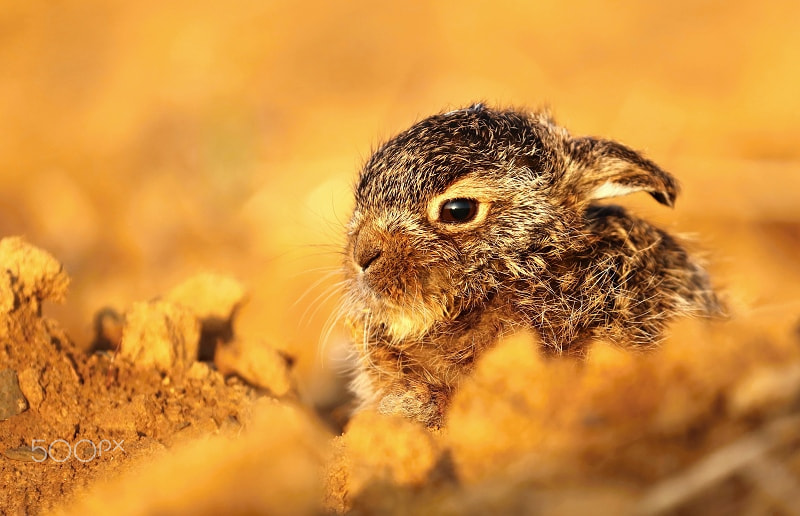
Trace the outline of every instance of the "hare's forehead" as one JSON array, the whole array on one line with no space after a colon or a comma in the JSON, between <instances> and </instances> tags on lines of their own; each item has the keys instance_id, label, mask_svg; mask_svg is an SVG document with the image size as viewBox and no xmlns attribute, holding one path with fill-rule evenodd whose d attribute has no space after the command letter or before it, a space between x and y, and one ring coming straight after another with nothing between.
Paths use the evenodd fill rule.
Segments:
<instances>
[{"instance_id":1,"label":"hare's forehead","mask_svg":"<svg viewBox=\"0 0 800 516\"><path fill-rule=\"evenodd\" d=\"M488 175L502 167L502 163L479 153L451 152L407 152L381 156L383 159L374 159L362 170L355 193L359 202L412 207L446 191L450 186L467 176L482 172Z\"/></svg>"},{"instance_id":2,"label":"hare's forehead","mask_svg":"<svg viewBox=\"0 0 800 516\"><path fill-rule=\"evenodd\" d=\"M470 161L472 162L451 163L447 166L433 165L429 163L409 164L402 167L394 167L368 168L363 171L356 187L356 204L363 207L417 210L425 208L430 201L443 196L451 198L473 198L479 200L491 200L516 193L521 188L526 187L536 179L538 175L525 166L516 167L507 163L483 161Z\"/></svg>"},{"instance_id":3,"label":"hare's forehead","mask_svg":"<svg viewBox=\"0 0 800 516\"><path fill-rule=\"evenodd\" d=\"M468 173L468 169L461 167L436 165L431 163L406 163L367 169L363 172L356 189L356 200L359 205L375 207L388 207L414 209L419 207L433 197L443 192L452 184Z\"/></svg>"}]
</instances>

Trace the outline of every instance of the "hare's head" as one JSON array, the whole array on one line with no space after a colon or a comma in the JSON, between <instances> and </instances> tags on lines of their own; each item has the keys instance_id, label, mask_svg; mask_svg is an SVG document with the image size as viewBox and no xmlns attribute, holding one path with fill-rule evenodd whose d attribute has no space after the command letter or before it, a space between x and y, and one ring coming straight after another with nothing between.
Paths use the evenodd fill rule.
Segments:
<instances>
[{"instance_id":1,"label":"hare's head","mask_svg":"<svg viewBox=\"0 0 800 516\"><path fill-rule=\"evenodd\" d=\"M476 104L468 108L426 118L381 146L364 166L355 188L355 209L349 227L344 269L348 283L346 305L351 317L367 317L376 328L379 324L395 341L422 335L434 326L480 308L497 295L524 296L517 279L535 280L536 274L567 255L581 231L584 211L592 200L646 190L660 203L672 206L678 190L673 178L636 152L616 142L589 138L572 138L566 130L558 126L545 114L495 110Z\"/></svg>"}]
</instances>

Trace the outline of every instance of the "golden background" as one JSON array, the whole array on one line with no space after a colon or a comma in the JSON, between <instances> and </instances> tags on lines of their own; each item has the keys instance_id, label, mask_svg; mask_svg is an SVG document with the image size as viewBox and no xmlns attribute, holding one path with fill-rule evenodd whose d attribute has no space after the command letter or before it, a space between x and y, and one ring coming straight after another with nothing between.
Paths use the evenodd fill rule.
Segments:
<instances>
[{"instance_id":1,"label":"golden background","mask_svg":"<svg viewBox=\"0 0 800 516\"><path fill-rule=\"evenodd\" d=\"M571 132L615 138L641 150L679 178L685 188L674 212L640 197L624 201L669 229L696 233L699 246L706 249L717 284L727 289L733 309L785 318L800 316L800 39L798 2L475 2L304 2L228 1L122 2L65 0L4 2L0 14L0 235L20 234L62 260L73 281L67 304L48 308L82 347L92 339L92 315L105 305L123 310L134 301L155 297L196 272L208 269L237 277L250 289L250 301L237 323L240 332L258 336L297 355L307 394L319 400L329 387L319 369L331 370L329 356L316 350L335 299L326 289L337 279L324 275L339 264L342 225L349 215L351 181L374 146L424 116L477 101L532 108L547 105ZM326 343L333 350L346 338L336 329Z\"/></svg>"}]
</instances>

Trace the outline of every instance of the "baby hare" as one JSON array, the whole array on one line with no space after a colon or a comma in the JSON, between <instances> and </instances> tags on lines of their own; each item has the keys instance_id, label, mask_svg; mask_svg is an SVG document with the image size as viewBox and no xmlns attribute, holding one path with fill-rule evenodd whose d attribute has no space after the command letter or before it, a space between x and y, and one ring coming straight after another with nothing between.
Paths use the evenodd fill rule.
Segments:
<instances>
[{"instance_id":1,"label":"baby hare","mask_svg":"<svg viewBox=\"0 0 800 516\"><path fill-rule=\"evenodd\" d=\"M492 109L479 104L422 120L381 146L365 164L355 187L355 209L349 225L344 268L346 283L344 308L358 355L358 373L352 385L363 406L377 408L380 412L401 414L431 426L439 425L452 392L480 355L503 335L519 328L531 328L539 334L546 351L579 353L586 343L597 336L634 347L656 344L670 318L681 315L714 315L722 311L705 272L674 237L617 206L593 204L596 200L645 190L659 203L672 207L678 192L677 180L635 151L615 141L572 136L545 114Z\"/></svg>"}]
</instances>

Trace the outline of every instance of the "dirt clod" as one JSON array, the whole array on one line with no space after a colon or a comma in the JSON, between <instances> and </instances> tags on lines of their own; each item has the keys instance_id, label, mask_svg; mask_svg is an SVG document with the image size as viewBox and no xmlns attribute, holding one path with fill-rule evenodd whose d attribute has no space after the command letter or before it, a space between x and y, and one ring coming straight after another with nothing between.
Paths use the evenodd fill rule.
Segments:
<instances>
[{"instance_id":1,"label":"dirt clod","mask_svg":"<svg viewBox=\"0 0 800 516\"><path fill-rule=\"evenodd\" d=\"M18 378L16 372L10 369L0 370L0 420L5 420L28 409L28 404L19 386Z\"/></svg>"},{"instance_id":2,"label":"dirt clod","mask_svg":"<svg viewBox=\"0 0 800 516\"><path fill-rule=\"evenodd\" d=\"M69 279L62 266L52 255L27 243L24 239L17 237L11 237L0 240L0 271L4 270L10 280L17 302L31 304L37 311L42 300L62 301L66 295ZM8 311L7 281L3 281L0 290L7 294L0 294L0 311Z\"/></svg>"},{"instance_id":3,"label":"dirt clod","mask_svg":"<svg viewBox=\"0 0 800 516\"><path fill-rule=\"evenodd\" d=\"M277 397L283 397L290 393L294 388L290 374L289 362L286 357L266 344L259 342L244 342L236 340L218 347L215 358L215 363L221 372L226 375L236 374L252 385L265 389Z\"/></svg>"},{"instance_id":4,"label":"dirt clod","mask_svg":"<svg viewBox=\"0 0 800 516\"><path fill-rule=\"evenodd\" d=\"M8 313L14 308L15 300L15 296L12 285L12 279L8 271L2 271L0 274L0 313Z\"/></svg>"},{"instance_id":5,"label":"dirt clod","mask_svg":"<svg viewBox=\"0 0 800 516\"><path fill-rule=\"evenodd\" d=\"M189 368L197 358L200 335L200 323L191 311L179 305L165 301L137 302L126 315L126 322L123 330L120 351L120 355L143 367L152 367L162 371Z\"/></svg>"},{"instance_id":6,"label":"dirt clod","mask_svg":"<svg viewBox=\"0 0 800 516\"><path fill-rule=\"evenodd\" d=\"M233 323L238 310L245 301L246 291L243 285L233 278L209 273L204 273L193 276L167 293L165 299L190 310L200 322L202 330L198 350L198 360L212 360L219 345L229 342L233 339L234 334Z\"/></svg>"},{"instance_id":7,"label":"dirt clod","mask_svg":"<svg viewBox=\"0 0 800 516\"><path fill-rule=\"evenodd\" d=\"M44 398L44 392L40 382L40 375L34 368L26 368L19 373L18 377L20 389L25 398L33 409L37 409L43 400Z\"/></svg>"},{"instance_id":8,"label":"dirt clod","mask_svg":"<svg viewBox=\"0 0 800 516\"><path fill-rule=\"evenodd\" d=\"M171 290L166 294L165 299L185 307L191 311L202 321L218 320L223 321L230 320L235 310L244 300L246 293L245 287L238 281L230 277L207 273L203 273L192 277Z\"/></svg>"}]
</instances>

